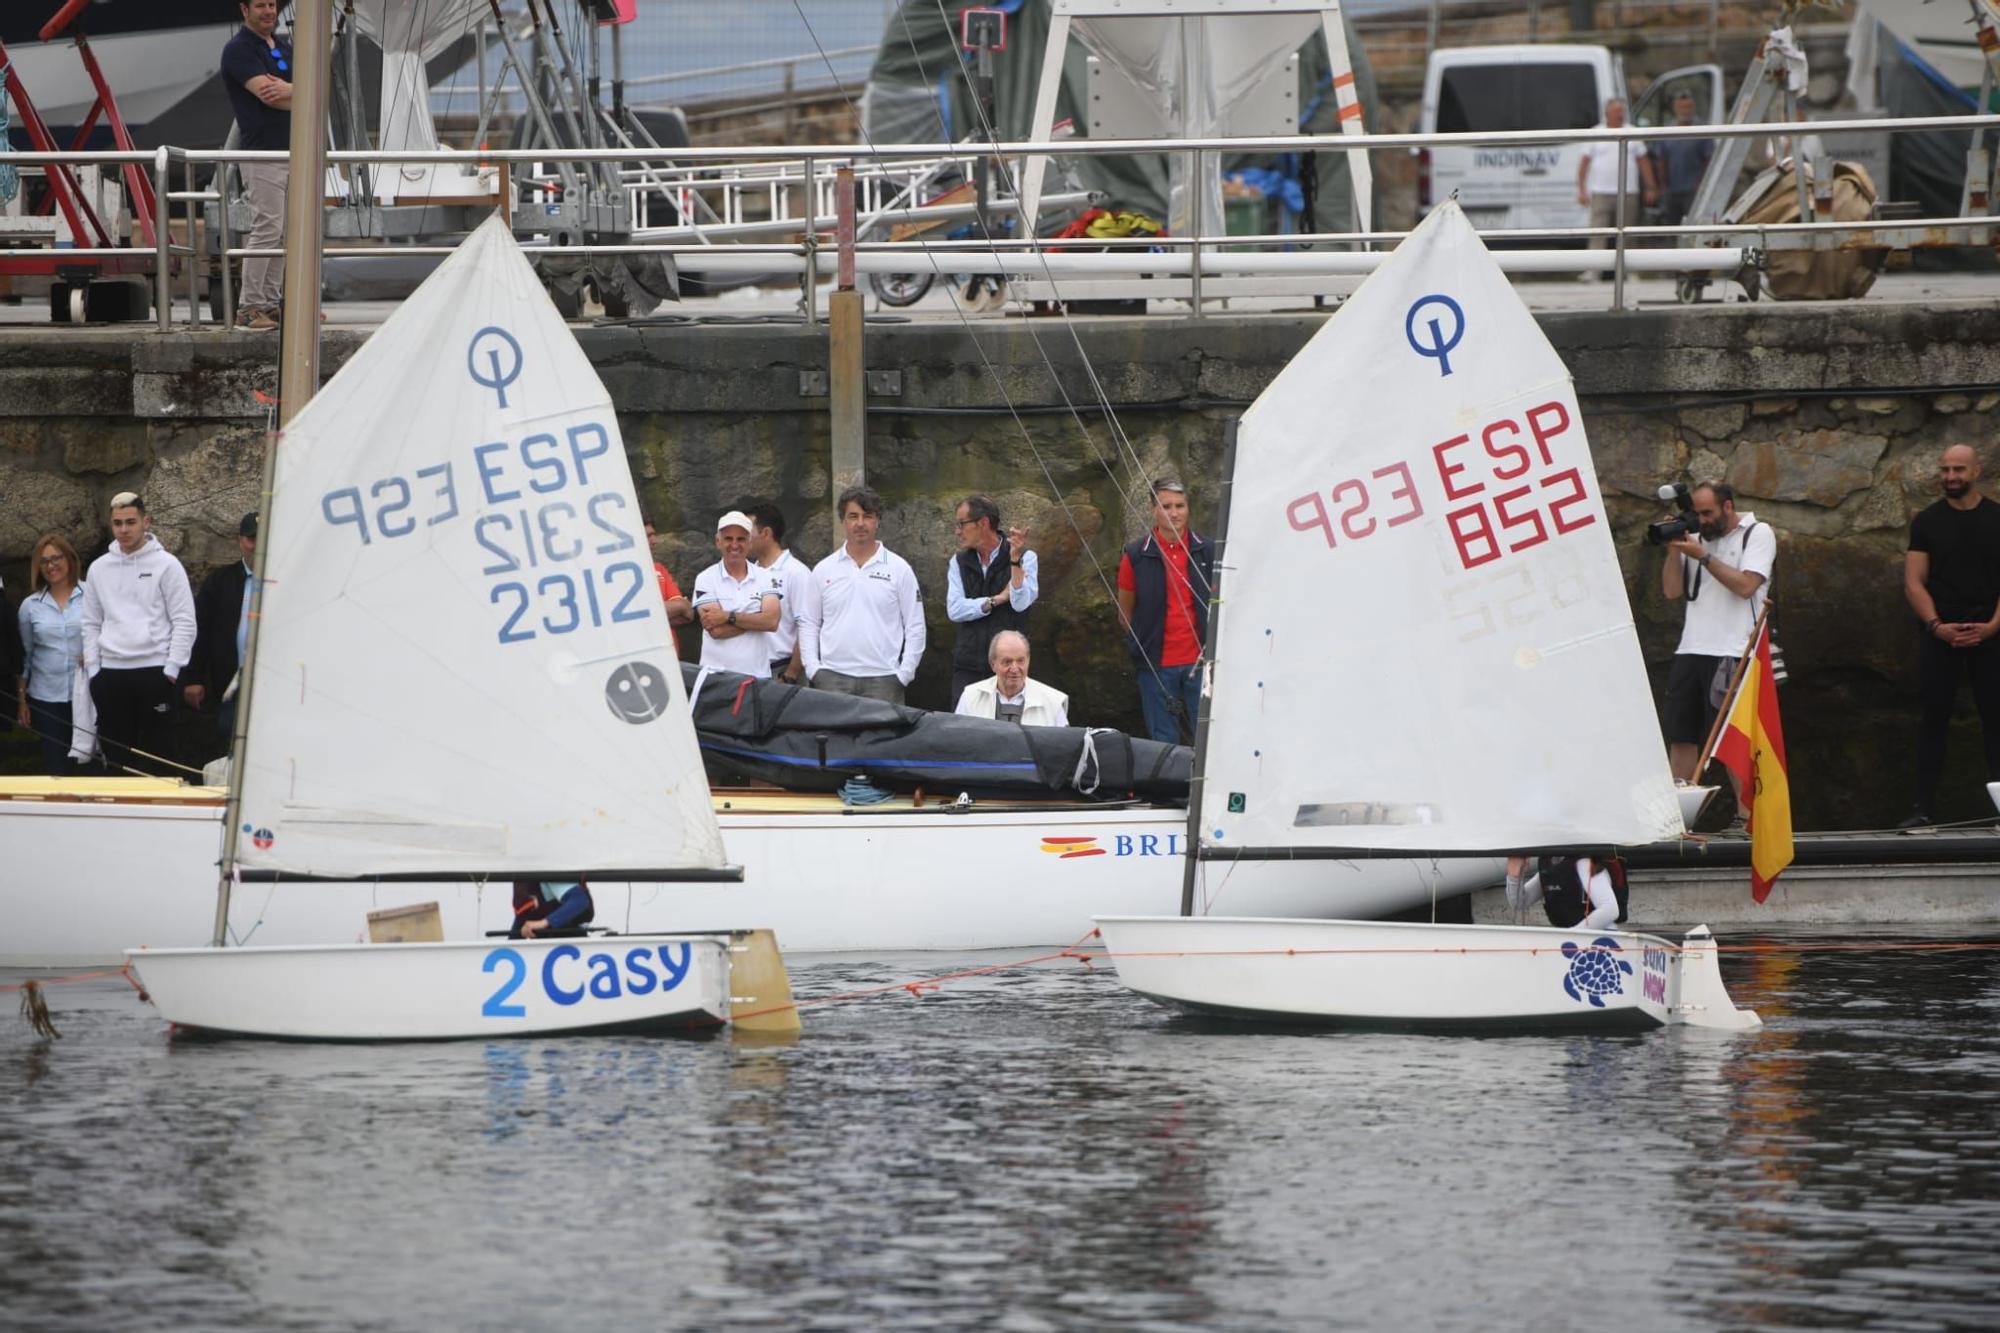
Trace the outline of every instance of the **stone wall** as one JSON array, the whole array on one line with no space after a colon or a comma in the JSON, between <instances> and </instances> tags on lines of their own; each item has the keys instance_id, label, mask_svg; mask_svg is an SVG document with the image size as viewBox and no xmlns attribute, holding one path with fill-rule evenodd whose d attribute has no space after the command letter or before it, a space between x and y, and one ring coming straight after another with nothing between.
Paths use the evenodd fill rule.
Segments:
<instances>
[{"instance_id":1,"label":"stone wall","mask_svg":"<svg viewBox=\"0 0 2000 1333\"><path fill-rule=\"evenodd\" d=\"M2000 307L1733 307L1545 316L1542 323L1574 371L1650 666L1663 672L1678 633L1679 611L1658 597L1659 555L1641 540L1662 480L1719 475L1737 487L1742 505L1779 529L1778 624L1793 678L1784 695L1800 826L1848 826L1892 820L1909 801L1913 631L1899 592L1903 537L1910 514L1934 497L1935 458L1945 444L1964 440L2000 469ZM1172 470L1190 482L1198 527L1214 514L1224 427L1317 327L1321 316L1247 316L1185 320L998 321L967 327L896 319L870 323L868 364L899 379L871 400L867 466L887 505L882 538L914 564L925 587L933 644L911 701L943 702L951 631L942 608L952 506L966 491L985 490L1035 532L1045 590L1035 629L1037 673L1072 693L1076 718L1134 729L1138 709L1109 591L1120 544L1145 529L1145 479ZM255 503L263 392L274 392L273 342L241 334L25 329L0 334L0 576L19 591L34 536L59 529L94 554L107 542L103 505L120 488L145 490L164 541L196 574L233 556L236 519ZM661 553L684 585L713 557L708 525L742 495L773 496L792 517L799 554L814 559L832 547L822 330L770 325L665 325L587 329L579 335L615 396L641 494L662 535ZM1982 810L1971 724L1954 742L1946 815ZM329 374L357 343L337 333L326 344Z\"/></svg>"}]
</instances>

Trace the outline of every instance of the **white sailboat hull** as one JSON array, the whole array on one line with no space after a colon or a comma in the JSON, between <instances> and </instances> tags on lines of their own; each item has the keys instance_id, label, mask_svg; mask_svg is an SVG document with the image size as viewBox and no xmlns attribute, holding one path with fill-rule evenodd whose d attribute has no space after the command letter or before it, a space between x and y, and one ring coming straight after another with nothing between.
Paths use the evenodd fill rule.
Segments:
<instances>
[{"instance_id":1,"label":"white sailboat hull","mask_svg":"<svg viewBox=\"0 0 2000 1333\"><path fill-rule=\"evenodd\" d=\"M744 810L742 798L718 797L718 818L732 858L746 870L742 884L594 884L598 923L622 931L688 931L751 922L774 929L789 951L963 951L1069 944L1091 930L1091 912L1145 913L1177 911L1184 863L1185 813L1174 809L938 810L848 814L824 802L778 797L775 810ZM0 800L0 916L12 923L0 937L0 967L77 968L116 965L128 947L195 947L211 941L222 806ZM1365 916L1408 908L1498 882L1495 862L1270 862L1204 868L1203 903L1214 910L1287 916ZM446 938L470 938L510 923L508 885L366 883L243 885L231 896L231 940L255 946L348 943L365 938L367 912L418 903L438 902Z\"/></svg>"},{"instance_id":2,"label":"white sailboat hull","mask_svg":"<svg viewBox=\"0 0 2000 1333\"><path fill-rule=\"evenodd\" d=\"M1977 90L1981 82L1984 60L1977 42L1977 31L1972 22L1972 10L1965 0L1862 0L1862 7L1948 81L1962 89Z\"/></svg>"},{"instance_id":3,"label":"white sailboat hull","mask_svg":"<svg viewBox=\"0 0 2000 1333\"><path fill-rule=\"evenodd\" d=\"M1104 916L1097 923L1123 985L1161 1003L1208 1016L1286 1024L1464 1030L1539 1028L1644 1029L1677 1022L1728 1028L1757 1026L1757 1017L1731 1005L1716 970L1713 941L1702 927L1680 944L1636 932L1562 930L1543 927L1465 926L1348 921Z\"/></svg>"},{"instance_id":4,"label":"white sailboat hull","mask_svg":"<svg viewBox=\"0 0 2000 1333\"><path fill-rule=\"evenodd\" d=\"M215 77L223 47L241 24L229 22L92 36L90 46L118 102L119 111L129 126L140 127L167 111ZM72 40L67 35L52 42L30 42L8 47L17 72L43 119L52 127L66 129L79 125L98 96ZM59 5L46 5L46 14L53 14Z\"/></svg>"},{"instance_id":5,"label":"white sailboat hull","mask_svg":"<svg viewBox=\"0 0 2000 1333\"><path fill-rule=\"evenodd\" d=\"M730 1015L728 939L723 936L679 937L629 936L554 940L495 940L461 943L129 950L128 963L161 1015L185 1033L325 1041L377 1041L489 1039L543 1035L698 1030L724 1023Z\"/></svg>"}]
</instances>

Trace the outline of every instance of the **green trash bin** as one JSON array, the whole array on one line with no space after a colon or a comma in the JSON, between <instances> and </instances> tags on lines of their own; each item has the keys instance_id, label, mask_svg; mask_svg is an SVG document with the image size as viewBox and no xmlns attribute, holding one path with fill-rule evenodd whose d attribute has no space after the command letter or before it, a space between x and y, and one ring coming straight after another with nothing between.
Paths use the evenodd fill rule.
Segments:
<instances>
[{"instance_id":1,"label":"green trash bin","mask_svg":"<svg viewBox=\"0 0 2000 1333\"><path fill-rule=\"evenodd\" d=\"M1224 203L1225 234L1233 236L1256 236L1266 233L1267 208L1265 196L1260 195L1225 196ZM1227 246L1226 250L1237 252L1252 251L1258 247L1248 246Z\"/></svg>"}]
</instances>

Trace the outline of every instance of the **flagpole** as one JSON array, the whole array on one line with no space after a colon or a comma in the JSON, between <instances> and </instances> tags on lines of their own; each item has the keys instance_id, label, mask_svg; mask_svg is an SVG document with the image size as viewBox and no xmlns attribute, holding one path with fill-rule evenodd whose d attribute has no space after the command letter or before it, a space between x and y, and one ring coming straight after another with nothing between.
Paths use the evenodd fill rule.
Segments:
<instances>
[{"instance_id":1,"label":"flagpole","mask_svg":"<svg viewBox=\"0 0 2000 1333\"><path fill-rule=\"evenodd\" d=\"M1722 705L1718 709L1692 778L1696 783L1714 757L1714 753L1752 659L1756 656L1758 644L1772 610L1772 604L1768 599L1757 619L1745 651L1739 658Z\"/></svg>"}]
</instances>

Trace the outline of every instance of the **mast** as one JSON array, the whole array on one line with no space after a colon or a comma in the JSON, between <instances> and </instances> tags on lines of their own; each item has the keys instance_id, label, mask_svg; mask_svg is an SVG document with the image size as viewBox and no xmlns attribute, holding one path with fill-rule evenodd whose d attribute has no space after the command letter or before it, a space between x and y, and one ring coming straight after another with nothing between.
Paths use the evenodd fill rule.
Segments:
<instances>
[{"instance_id":1,"label":"mast","mask_svg":"<svg viewBox=\"0 0 2000 1333\"><path fill-rule=\"evenodd\" d=\"M1205 687L1196 730L1194 759L1189 791L1188 825L1180 916L1193 917L1195 881L1198 873L1205 763L1211 726L1215 652L1222 604L1220 594L1239 431L1240 417L1231 417L1225 424L1225 448L1222 486L1215 527L1213 572L1208 590L1209 610L1201 657Z\"/></svg>"},{"instance_id":2,"label":"mast","mask_svg":"<svg viewBox=\"0 0 2000 1333\"><path fill-rule=\"evenodd\" d=\"M331 0L294 0L293 90L285 228L284 302L280 337L279 428L299 413L318 388L322 238ZM236 867L241 829L242 768L253 692L270 528L261 520L252 565L251 600L245 658L239 669L238 697L230 749L230 766L213 942L217 948L226 945L231 883ZM269 515L279 433L266 440L258 508L261 515Z\"/></svg>"}]
</instances>

